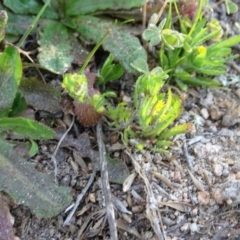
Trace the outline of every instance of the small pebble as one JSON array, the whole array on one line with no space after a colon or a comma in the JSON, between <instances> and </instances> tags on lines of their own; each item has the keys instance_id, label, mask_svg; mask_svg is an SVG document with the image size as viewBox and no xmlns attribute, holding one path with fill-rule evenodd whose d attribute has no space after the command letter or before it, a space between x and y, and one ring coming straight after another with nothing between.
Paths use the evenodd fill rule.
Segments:
<instances>
[{"instance_id":1,"label":"small pebble","mask_svg":"<svg viewBox=\"0 0 240 240\"><path fill-rule=\"evenodd\" d=\"M219 164L214 164L213 169L213 171L214 175L220 177L222 174L223 170L223 166Z\"/></svg>"},{"instance_id":2,"label":"small pebble","mask_svg":"<svg viewBox=\"0 0 240 240\"><path fill-rule=\"evenodd\" d=\"M205 120L209 118L209 114L207 109L206 108L202 108L200 111L200 112L202 116Z\"/></svg>"},{"instance_id":3,"label":"small pebble","mask_svg":"<svg viewBox=\"0 0 240 240\"><path fill-rule=\"evenodd\" d=\"M180 229L182 230L180 231L187 231L189 228L189 223L186 223L182 225Z\"/></svg>"},{"instance_id":4,"label":"small pebble","mask_svg":"<svg viewBox=\"0 0 240 240\"><path fill-rule=\"evenodd\" d=\"M197 224L196 223L192 223L190 226L191 233L192 232L194 232L198 231L198 227L199 228Z\"/></svg>"},{"instance_id":5,"label":"small pebble","mask_svg":"<svg viewBox=\"0 0 240 240\"><path fill-rule=\"evenodd\" d=\"M240 180L240 171L236 173L235 178L236 180Z\"/></svg>"},{"instance_id":6,"label":"small pebble","mask_svg":"<svg viewBox=\"0 0 240 240\"><path fill-rule=\"evenodd\" d=\"M227 169L223 169L222 174L224 177L228 177L229 175L229 170Z\"/></svg>"}]
</instances>

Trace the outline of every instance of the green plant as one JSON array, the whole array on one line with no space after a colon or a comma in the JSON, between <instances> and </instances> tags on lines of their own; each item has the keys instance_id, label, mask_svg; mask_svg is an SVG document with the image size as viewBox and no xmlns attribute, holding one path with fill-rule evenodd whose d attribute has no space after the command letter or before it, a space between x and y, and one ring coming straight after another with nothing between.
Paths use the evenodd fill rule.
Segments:
<instances>
[{"instance_id":1,"label":"green plant","mask_svg":"<svg viewBox=\"0 0 240 240\"><path fill-rule=\"evenodd\" d=\"M38 21L38 29L32 23L32 18L40 13L44 1L34 0L28 1L14 0L7 0L0 4L0 9L7 10L9 17L9 21L6 30L6 34L9 40L15 41L18 36L27 32L27 27L30 26L30 29L39 33L39 53L38 58L40 66L50 71L61 75L71 68L72 63L80 65L84 62L88 52L84 46L83 42L92 42L96 44L102 38L106 31L111 29L108 39L103 43L102 47L107 51L111 53L115 60L119 62L124 69L131 73L138 74L135 70L131 68L130 63L139 58L147 60L147 55L138 38L131 35L128 25L116 24L115 19L96 17L92 15L101 11L108 10L108 11L121 9L124 10L129 10L133 8L140 8L143 4L142 0L132 0L128 1L122 0L117 1L113 0L104 0L100 2L93 0L87 2L80 0L67 1L63 0L52 0L51 5L46 8L42 16ZM102 74L106 74L104 68Z\"/></svg>"},{"instance_id":2,"label":"green plant","mask_svg":"<svg viewBox=\"0 0 240 240\"><path fill-rule=\"evenodd\" d=\"M2 45L3 50L0 54L0 192L4 192L8 194L15 203L24 203L39 217L50 217L57 214L71 202L71 197L67 188L58 186L54 184L50 175L41 173L35 170L35 168L23 158L35 156L38 151L38 146L35 140L46 140L54 138L55 132L51 129L43 124L26 117L20 116L27 108L27 100L32 92L33 80L27 83L26 89L23 85L27 82L22 75L22 61L17 47L10 45L6 46ZM0 41L4 40L4 27L7 22L7 13L4 11L0 11ZM43 89L48 89L58 102L56 92L46 85ZM28 96L22 92L27 89L31 92ZM39 93L44 90L39 89ZM45 94L45 99L49 96ZM35 97L32 101L36 101Z\"/></svg>"},{"instance_id":3,"label":"green plant","mask_svg":"<svg viewBox=\"0 0 240 240\"><path fill-rule=\"evenodd\" d=\"M102 67L98 73L98 76L97 74L99 84L104 84L109 81L113 80L117 80L118 79L123 75L124 71L120 64L113 64L114 58L112 54L110 54L104 63Z\"/></svg>"},{"instance_id":4,"label":"green plant","mask_svg":"<svg viewBox=\"0 0 240 240\"><path fill-rule=\"evenodd\" d=\"M167 18L162 20L159 25L156 25L156 17L154 14L151 19L148 28L143 33L143 38L148 41L151 45L155 46L159 45L160 49L158 53L160 65L165 71L169 71L169 82L176 82L180 88L186 90L188 84L213 87L221 86L219 82L212 79L213 76L224 74L226 71L226 63L230 60L236 57L236 55L230 57L231 51L231 47L240 42L240 35L235 36L227 39L222 39L224 35L220 25L217 20L213 19L208 22L202 15L203 0L200 0L198 6L196 16L192 22L187 16L181 17L175 2L174 4L178 17L178 21L180 30L176 30L172 21L172 7L173 3L169 0L169 9Z\"/></svg>"},{"instance_id":5,"label":"green plant","mask_svg":"<svg viewBox=\"0 0 240 240\"><path fill-rule=\"evenodd\" d=\"M165 151L171 145L171 141L167 140L171 137L185 132L190 128L190 124L184 124L169 128L169 127L173 122L180 114L182 109L181 106L181 101L177 95L173 95L169 88L167 95L163 93L160 93L160 91L165 82L168 77L168 73L161 68L157 67L148 72L145 73L138 78L136 83L134 95L134 106L137 112L136 117L138 125L136 133L130 130L130 135L137 137L140 144L140 146L144 145L143 139L149 138L152 139L156 139L154 146L150 147L156 151ZM125 138L128 133L126 131ZM158 148L154 148L155 145Z\"/></svg>"}]
</instances>

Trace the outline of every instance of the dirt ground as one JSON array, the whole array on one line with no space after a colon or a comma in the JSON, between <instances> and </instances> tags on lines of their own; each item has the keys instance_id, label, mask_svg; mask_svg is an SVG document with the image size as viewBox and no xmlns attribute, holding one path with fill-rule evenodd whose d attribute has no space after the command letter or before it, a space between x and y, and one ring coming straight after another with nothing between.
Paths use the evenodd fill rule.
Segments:
<instances>
[{"instance_id":1,"label":"dirt ground","mask_svg":"<svg viewBox=\"0 0 240 240\"><path fill-rule=\"evenodd\" d=\"M104 136L106 147L110 152L112 157L124 162L134 179L128 191L124 192L122 185L114 183L110 184L115 207L119 239L149 239L153 240L158 238L152 226L155 219L161 219L160 226L164 231L165 239L172 240L207 240L240 239L240 211L239 207L240 199L240 99L240 57L229 64L229 70L227 74L218 78L228 89L210 89L190 88L187 93L181 93L184 100L184 110L181 116L177 121L181 123L188 122L194 123L194 127L190 133L176 137L168 155L146 151L138 152L131 152L135 162L141 167L141 174L146 178L145 182L135 171L132 160L123 146L119 136L111 143L112 133L104 124ZM23 240L55 240L110 239L108 224L100 175L98 172L89 190L84 197L68 225L62 226L69 212L63 212L50 219L39 219L32 215L27 206L21 205L11 208L11 213L15 219L14 227L17 236ZM81 158L77 150L62 147L58 152L58 178L60 186L70 186L74 202L88 182L93 168L93 162L88 158ZM240 29L235 24L240 20L240 13L228 16L223 3L214 10L215 17L219 19L226 33L231 35L240 33ZM53 153L57 140L40 145L41 153L30 161L36 163L37 169L43 169L48 172L54 169L49 154ZM78 126L80 133L87 132L90 136L92 147L96 147L96 128L83 129ZM134 83L129 81L124 83L122 88L123 94L130 98ZM151 190L152 198L149 198L146 188L146 180ZM234 48L234 52L239 54L240 44ZM145 211L149 205L152 212ZM240 2L235 1L240 7ZM154 216L155 212L159 216Z\"/></svg>"}]
</instances>

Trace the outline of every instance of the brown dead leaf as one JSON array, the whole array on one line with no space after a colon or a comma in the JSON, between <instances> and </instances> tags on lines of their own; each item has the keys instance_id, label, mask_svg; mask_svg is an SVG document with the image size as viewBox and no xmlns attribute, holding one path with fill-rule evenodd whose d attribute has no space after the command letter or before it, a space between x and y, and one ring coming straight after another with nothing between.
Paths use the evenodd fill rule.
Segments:
<instances>
[{"instance_id":1,"label":"brown dead leaf","mask_svg":"<svg viewBox=\"0 0 240 240\"><path fill-rule=\"evenodd\" d=\"M141 235L138 232L134 227L130 227L129 224L122 219L118 219L117 222L117 226L118 228L130 233L135 236L139 239L142 239Z\"/></svg>"},{"instance_id":2,"label":"brown dead leaf","mask_svg":"<svg viewBox=\"0 0 240 240\"><path fill-rule=\"evenodd\" d=\"M187 203L181 202L174 202L168 201L170 202L159 202L159 204L167 206L175 209L182 212L189 212L192 207L192 205Z\"/></svg>"}]
</instances>

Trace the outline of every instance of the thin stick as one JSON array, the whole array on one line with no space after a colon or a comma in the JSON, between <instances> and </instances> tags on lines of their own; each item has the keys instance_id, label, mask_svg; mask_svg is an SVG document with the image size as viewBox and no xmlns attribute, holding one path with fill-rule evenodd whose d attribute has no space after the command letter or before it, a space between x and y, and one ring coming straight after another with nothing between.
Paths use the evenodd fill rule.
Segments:
<instances>
[{"instance_id":1,"label":"thin stick","mask_svg":"<svg viewBox=\"0 0 240 240\"><path fill-rule=\"evenodd\" d=\"M73 208L65 220L63 224L63 226L69 225L69 223L72 217L76 211L82 199L85 195L92 184L94 180L95 174L95 173L94 171L91 175L91 176L87 184L80 194L78 195L75 203Z\"/></svg>"},{"instance_id":2,"label":"thin stick","mask_svg":"<svg viewBox=\"0 0 240 240\"><path fill-rule=\"evenodd\" d=\"M47 0L46 2L38 14L34 19L32 23L28 28L27 30L22 37L17 45L20 48L23 43L26 39L27 37L33 29L43 13L49 4L51 0Z\"/></svg>"},{"instance_id":3,"label":"thin stick","mask_svg":"<svg viewBox=\"0 0 240 240\"><path fill-rule=\"evenodd\" d=\"M101 172L101 176L103 188L104 198L105 196L106 211L109 225L110 235L110 239L113 240L118 240L118 237L117 228L114 210L114 206L112 202L110 188L108 177L107 165L106 158L106 151L105 146L103 142L102 129L102 123L100 120L97 126L97 138L99 151L100 157Z\"/></svg>"},{"instance_id":4,"label":"thin stick","mask_svg":"<svg viewBox=\"0 0 240 240\"><path fill-rule=\"evenodd\" d=\"M71 124L67 130L60 139L56 147L54 152L51 157L51 161L53 161L54 165L54 171L55 183L57 183L57 172L58 174L57 163L56 156L57 152L59 149L61 144L68 133L72 127L74 123L75 119L74 115L71 123Z\"/></svg>"},{"instance_id":5,"label":"thin stick","mask_svg":"<svg viewBox=\"0 0 240 240\"><path fill-rule=\"evenodd\" d=\"M186 141L185 143L184 141L183 148L183 152L187 162L189 168L191 172L195 172L193 170L193 162L192 164L193 157L190 155L189 154L187 147Z\"/></svg>"}]
</instances>

